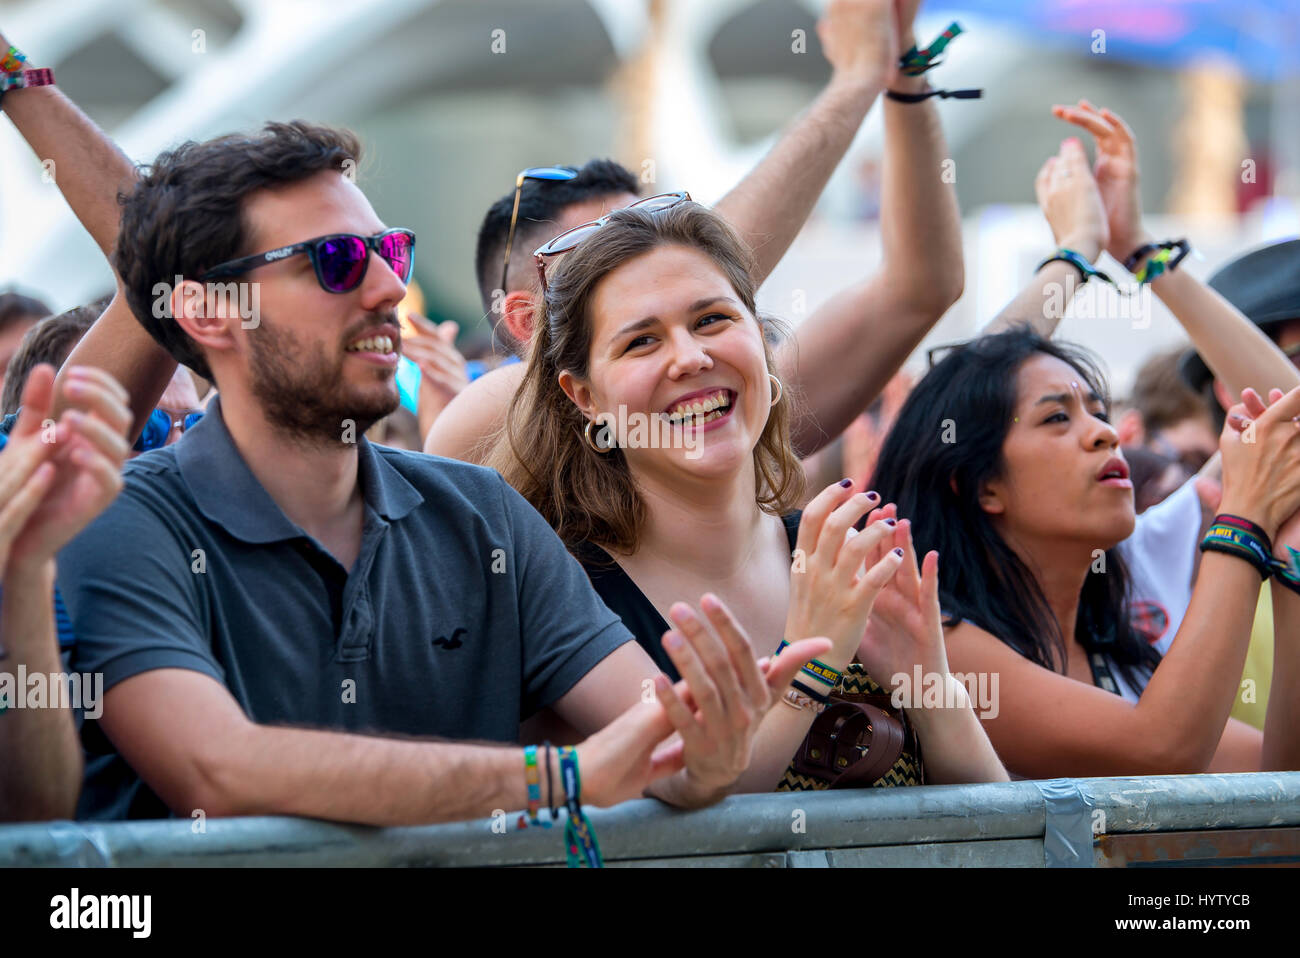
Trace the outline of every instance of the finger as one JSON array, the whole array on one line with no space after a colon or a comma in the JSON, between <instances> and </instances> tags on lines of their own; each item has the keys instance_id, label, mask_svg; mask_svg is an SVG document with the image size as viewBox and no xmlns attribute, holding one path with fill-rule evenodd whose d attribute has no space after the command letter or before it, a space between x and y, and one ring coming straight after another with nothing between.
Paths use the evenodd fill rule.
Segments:
<instances>
[{"instance_id":1,"label":"finger","mask_svg":"<svg viewBox=\"0 0 1300 958\"><path fill-rule=\"evenodd\" d=\"M1089 175L1087 155L1082 143L1077 137L1069 137L1061 145L1061 155L1064 165L1063 169L1069 171L1071 175Z\"/></svg>"},{"instance_id":2,"label":"finger","mask_svg":"<svg viewBox=\"0 0 1300 958\"><path fill-rule=\"evenodd\" d=\"M745 717L749 707L742 694L740 681L734 669L726 644L714 630L708 619L686 603L676 603L670 611L670 617L680 633L694 649L721 704L721 713L718 717L721 721L734 723ZM721 730L722 726L710 724L714 730Z\"/></svg>"},{"instance_id":3,"label":"finger","mask_svg":"<svg viewBox=\"0 0 1300 958\"><path fill-rule=\"evenodd\" d=\"M685 766L685 743L678 739L658 749L652 754L650 760L649 781L655 781L681 771Z\"/></svg>"},{"instance_id":4,"label":"finger","mask_svg":"<svg viewBox=\"0 0 1300 958\"><path fill-rule=\"evenodd\" d=\"M440 341L454 348L454 343L459 331L459 324L452 320L447 320L438 325L436 328L437 335Z\"/></svg>"},{"instance_id":5,"label":"finger","mask_svg":"<svg viewBox=\"0 0 1300 958\"><path fill-rule=\"evenodd\" d=\"M836 507L852 495L853 481L847 478L827 487L810 501L802 513L796 540L796 550L806 556L812 556L816 551L823 525L827 518Z\"/></svg>"},{"instance_id":6,"label":"finger","mask_svg":"<svg viewBox=\"0 0 1300 958\"><path fill-rule=\"evenodd\" d=\"M126 458L130 450L124 435L125 425L122 432L116 431L106 423L95 417L76 410L70 410L61 418L68 422L70 428L74 433L83 437L102 454L120 465Z\"/></svg>"},{"instance_id":7,"label":"finger","mask_svg":"<svg viewBox=\"0 0 1300 958\"><path fill-rule=\"evenodd\" d=\"M833 646L831 641L823 637L815 637L792 642L781 654L770 659L766 675L767 687L779 696L784 692L801 668L813 659L830 651Z\"/></svg>"},{"instance_id":8,"label":"finger","mask_svg":"<svg viewBox=\"0 0 1300 958\"><path fill-rule=\"evenodd\" d=\"M1061 118L1089 132L1098 140L1107 139L1114 135L1115 130L1107 121L1100 116L1077 108L1066 108Z\"/></svg>"},{"instance_id":9,"label":"finger","mask_svg":"<svg viewBox=\"0 0 1300 958\"><path fill-rule=\"evenodd\" d=\"M1055 154L1045 160L1035 178L1035 189L1037 194L1040 198L1044 195L1051 177L1058 158Z\"/></svg>"},{"instance_id":10,"label":"finger","mask_svg":"<svg viewBox=\"0 0 1300 958\"><path fill-rule=\"evenodd\" d=\"M873 522L862 532L843 546L841 560L835 567L835 583L842 588L851 588L854 583L854 579L864 562L874 564L884 543L891 541L898 521L889 517Z\"/></svg>"},{"instance_id":11,"label":"finger","mask_svg":"<svg viewBox=\"0 0 1300 958\"><path fill-rule=\"evenodd\" d=\"M1136 150L1136 137L1130 125L1117 114L1107 108L1102 108L1100 112L1102 117L1114 128L1116 136L1132 149Z\"/></svg>"},{"instance_id":12,"label":"finger","mask_svg":"<svg viewBox=\"0 0 1300 958\"><path fill-rule=\"evenodd\" d=\"M1252 417L1259 417L1268 407L1256 391L1252 388L1248 387L1241 392L1242 403L1245 407L1247 414ZM1275 402L1278 397L1272 397L1270 401ZM1280 392L1280 390L1273 390L1273 392Z\"/></svg>"},{"instance_id":13,"label":"finger","mask_svg":"<svg viewBox=\"0 0 1300 958\"><path fill-rule=\"evenodd\" d=\"M941 616L939 585L939 553L934 550L927 552L922 563L921 578L920 600L922 609L928 616L932 615L935 621L940 620Z\"/></svg>"},{"instance_id":14,"label":"finger","mask_svg":"<svg viewBox=\"0 0 1300 958\"><path fill-rule=\"evenodd\" d=\"M433 337L437 335L439 326L420 314L408 309L404 311L406 317L410 322L415 331L417 336L424 336Z\"/></svg>"},{"instance_id":15,"label":"finger","mask_svg":"<svg viewBox=\"0 0 1300 958\"><path fill-rule=\"evenodd\" d=\"M1286 393L1270 406L1259 418L1262 424L1266 419L1269 423L1292 419L1300 414L1300 385Z\"/></svg>"},{"instance_id":16,"label":"finger","mask_svg":"<svg viewBox=\"0 0 1300 958\"><path fill-rule=\"evenodd\" d=\"M83 447L73 451L71 459L74 465L92 477L100 490L94 506L87 509L84 518L88 521L105 508L117 495L122 489L124 482L120 469L120 463L113 460L88 448Z\"/></svg>"},{"instance_id":17,"label":"finger","mask_svg":"<svg viewBox=\"0 0 1300 958\"><path fill-rule=\"evenodd\" d=\"M854 588L854 602L872 602L877 594L894 578L904 559L904 550L900 547L895 547L885 554L880 560L870 567Z\"/></svg>"},{"instance_id":18,"label":"finger","mask_svg":"<svg viewBox=\"0 0 1300 958\"><path fill-rule=\"evenodd\" d=\"M126 389L112 374L100 368L86 365L78 365L67 368L67 379L93 382L108 390L124 405L129 405L131 397Z\"/></svg>"},{"instance_id":19,"label":"finger","mask_svg":"<svg viewBox=\"0 0 1300 958\"><path fill-rule=\"evenodd\" d=\"M828 573L838 569L842 570L841 557L849 540L848 531L878 502L878 497L874 500L865 493L857 493L837 507L825 521L819 541L817 551L810 556L810 566L815 564L819 570ZM857 566L848 566L850 575Z\"/></svg>"},{"instance_id":20,"label":"finger","mask_svg":"<svg viewBox=\"0 0 1300 958\"><path fill-rule=\"evenodd\" d=\"M11 438L22 436L35 435L40 429L43 422L51 416L55 372L52 365L42 363L35 366L30 370L21 395L19 415L10 433Z\"/></svg>"},{"instance_id":21,"label":"finger","mask_svg":"<svg viewBox=\"0 0 1300 958\"><path fill-rule=\"evenodd\" d=\"M719 640L708 634L690 606L679 602L670 609L669 619L678 627L664 636L663 645L678 672L686 682L693 698L710 727L717 730L724 727L726 711L722 693L713 677L721 672L717 664L725 658L725 652ZM705 662L704 655L709 655L710 665Z\"/></svg>"},{"instance_id":22,"label":"finger","mask_svg":"<svg viewBox=\"0 0 1300 958\"><path fill-rule=\"evenodd\" d=\"M101 381L88 378L71 377L64 382L63 393L70 409L88 414L104 424L112 431L125 436L133 420L132 413L126 404L118 397L117 392Z\"/></svg>"},{"instance_id":23,"label":"finger","mask_svg":"<svg viewBox=\"0 0 1300 958\"><path fill-rule=\"evenodd\" d=\"M755 661L753 646L745 633L728 608L714 595L710 593L701 597L701 609L726 648L733 670L739 677L742 694L750 703L761 703L766 701L765 687Z\"/></svg>"},{"instance_id":24,"label":"finger","mask_svg":"<svg viewBox=\"0 0 1300 958\"><path fill-rule=\"evenodd\" d=\"M1243 405L1239 404L1230 408L1225 419L1225 425L1237 432L1243 432L1252 420L1246 413Z\"/></svg>"},{"instance_id":25,"label":"finger","mask_svg":"<svg viewBox=\"0 0 1300 958\"><path fill-rule=\"evenodd\" d=\"M681 737L683 744L688 747L699 747L704 745L705 736L704 731L695 719L694 711L686 705L668 678L661 673L655 680L656 699L663 709L666 716L674 729Z\"/></svg>"},{"instance_id":26,"label":"finger","mask_svg":"<svg viewBox=\"0 0 1300 958\"><path fill-rule=\"evenodd\" d=\"M1269 405L1276 402L1283 397L1284 393L1282 389L1276 387L1270 388L1269 397Z\"/></svg>"},{"instance_id":27,"label":"finger","mask_svg":"<svg viewBox=\"0 0 1300 958\"><path fill-rule=\"evenodd\" d=\"M41 464L8 500L0 512L0 563L7 559L9 547L25 526L28 520L41 503L52 485L57 471L53 464L47 462Z\"/></svg>"},{"instance_id":28,"label":"finger","mask_svg":"<svg viewBox=\"0 0 1300 958\"><path fill-rule=\"evenodd\" d=\"M894 546L903 549L903 562L895 579L908 598L914 601L920 593L922 586L921 574L911 533L912 525L910 520L901 519L894 537Z\"/></svg>"}]
</instances>

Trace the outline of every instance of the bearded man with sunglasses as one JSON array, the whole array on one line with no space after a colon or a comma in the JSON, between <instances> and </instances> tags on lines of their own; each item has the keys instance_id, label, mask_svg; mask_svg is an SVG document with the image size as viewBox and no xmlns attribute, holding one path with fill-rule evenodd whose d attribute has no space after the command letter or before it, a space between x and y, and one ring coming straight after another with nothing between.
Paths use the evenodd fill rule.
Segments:
<instances>
[{"instance_id":1,"label":"bearded man with sunglasses","mask_svg":"<svg viewBox=\"0 0 1300 958\"><path fill-rule=\"evenodd\" d=\"M220 393L183 440L132 462L119 501L59 554L59 578L77 637L71 667L104 675L102 717L85 723L86 779L78 814L101 818L281 814L380 825L456 820L522 807L527 799L525 751L513 746L522 717L549 706L588 737L577 747L586 803L611 804L646 793L685 807L720 799L748 766L761 718L803 663L830 645L814 638L764 667L726 610L707 600L673 647L687 677L673 687L592 591L584 573L549 527L494 471L370 445L363 432L399 404L395 373L401 335L395 311L410 275L414 233L385 226L346 171L359 161L359 145L349 133L296 121L270 124L258 134L184 144L157 157L125 200L113 258L126 302L152 338L180 362L214 381ZM258 310L249 316L245 292L255 282ZM558 756L544 759L558 781Z\"/></svg>"}]
</instances>

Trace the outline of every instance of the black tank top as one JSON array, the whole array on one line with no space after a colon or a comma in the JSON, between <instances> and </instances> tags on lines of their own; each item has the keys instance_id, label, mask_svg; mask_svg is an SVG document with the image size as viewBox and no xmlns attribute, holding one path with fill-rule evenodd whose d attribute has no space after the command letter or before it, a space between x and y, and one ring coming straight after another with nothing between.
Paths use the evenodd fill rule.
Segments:
<instances>
[{"instance_id":1,"label":"black tank top","mask_svg":"<svg viewBox=\"0 0 1300 958\"><path fill-rule=\"evenodd\" d=\"M672 628L651 602L609 553L594 544L586 543L575 550L575 554L588 574L595 590L606 604L622 621L660 669L675 683L681 678L662 646L663 635ZM797 511L782 517L791 553L795 548L801 512ZM760 656L774 653L776 649L756 648L755 653ZM683 597L683 601L695 602L700 596Z\"/></svg>"}]
</instances>

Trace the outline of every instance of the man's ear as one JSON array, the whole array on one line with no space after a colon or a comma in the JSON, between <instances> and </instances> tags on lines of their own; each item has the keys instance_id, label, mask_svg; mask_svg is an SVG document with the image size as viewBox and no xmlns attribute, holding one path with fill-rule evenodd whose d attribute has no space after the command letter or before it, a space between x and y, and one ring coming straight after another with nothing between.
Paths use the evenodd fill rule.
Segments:
<instances>
[{"instance_id":1,"label":"man's ear","mask_svg":"<svg viewBox=\"0 0 1300 958\"><path fill-rule=\"evenodd\" d=\"M559 374L558 381L560 386L566 395L579 409L587 419L593 420L600 412L589 387L575 376L568 370L564 370Z\"/></svg>"},{"instance_id":2,"label":"man's ear","mask_svg":"<svg viewBox=\"0 0 1300 958\"><path fill-rule=\"evenodd\" d=\"M240 315L237 309L232 311L217 292L208 293L203 283L192 280L184 280L171 290L170 302L171 314L175 322L201 347L217 349L231 349L234 343L230 328L231 322L240 322Z\"/></svg>"},{"instance_id":3,"label":"man's ear","mask_svg":"<svg viewBox=\"0 0 1300 958\"><path fill-rule=\"evenodd\" d=\"M1116 424L1116 432L1121 446L1140 446L1146 442L1143 416L1137 409L1129 408L1122 414Z\"/></svg>"},{"instance_id":4,"label":"man's ear","mask_svg":"<svg viewBox=\"0 0 1300 958\"><path fill-rule=\"evenodd\" d=\"M510 335L518 345L520 352L526 352L533 333L537 299L532 293L516 290L507 294L501 302L502 321Z\"/></svg>"}]
</instances>

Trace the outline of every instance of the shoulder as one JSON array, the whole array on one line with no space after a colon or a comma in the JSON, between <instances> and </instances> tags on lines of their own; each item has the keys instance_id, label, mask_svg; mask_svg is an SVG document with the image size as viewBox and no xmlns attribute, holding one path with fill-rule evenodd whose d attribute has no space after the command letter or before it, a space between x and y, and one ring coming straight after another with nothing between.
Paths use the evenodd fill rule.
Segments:
<instances>
[{"instance_id":1,"label":"shoulder","mask_svg":"<svg viewBox=\"0 0 1300 958\"><path fill-rule=\"evenodd\" d=\"M512 363L486 373L466 386L445 408L434 422L426 440L425 453L476 462L481 461L503 423L510 403L524 376L525 363Z\"/></svg>"}]
</instances>

